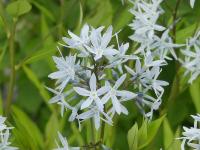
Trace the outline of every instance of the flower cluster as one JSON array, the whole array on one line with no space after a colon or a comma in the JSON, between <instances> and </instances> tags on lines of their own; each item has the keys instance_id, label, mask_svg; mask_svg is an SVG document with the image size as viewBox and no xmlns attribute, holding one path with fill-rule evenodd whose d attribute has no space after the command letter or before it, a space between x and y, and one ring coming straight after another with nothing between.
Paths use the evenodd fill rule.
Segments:
<instances>
[{"instance_id":1,"label":"flower cluster","mask_svg":"<svg viewBox=\"0 0 200 150\"><path fill-rule=\"evenodd\" d=\"M174 58L177 59L176 55L174 51L174 48L180 47L182 45L174 44L172 39L169 35L170 28L167 28L162 26L157 23L159 18L164 12L160 5L163 0L138 0L133 2L134 6L130 11L135 17L133 21L130 25L131 28L134 32L134 34L130 36L130 39L140 44L140 46L137 50L136 53L137 53L141 52L142 54L146 53L150 51L152 53L152 57L156 57L161 60L170 59L168 60L172 59L168 56L168 53L171 53ZM162 35L160 37L156 34L158 33Z\"/></svg>"},{"instance_id":2,"label":"flower cluster","mask_svg":"<svg viewBox=\"0 0 200 150\"><path fill-rule=\"evenodd\" d=\"M11 142L7 141L9 140L10 133L10 129L12 129L11 127L7 127L7 125L5 123L6 118L1 116L0 117L0 149L3 150L17 150L18 148L10 146Z\"/></svg>"},{"instance_id":3,"label":"flower cluster","mask_svg":"<svg viewBox=\"0 0 200 150\"><path fill-rule=\"evenodd\" d=\"M196 33L194 37L192 37L187 40L185 48L181 51L184 57L183 59L180 59L180 61L185 69L186 69L185 74L186 75L190 75L190 78L188 82L191 83L200 75L200 31Z\"/></svg>"},{"instance_id":4,"label":"flower cluster","mask_svg":"<svg viewBox=\"0 0 200 150\"><path fill-rule=\"evenodd\" d=\"M106 31L103 26L98 28L94 28L86 24L83 27L79 36L68 30L69 37L63 37L63 47L73 49L65 58L60 51L61 57L53 57L53 59L56 64L58 71L50 74L49 77L57 80L55 89L47 88L56 95L49 102L61 105L61 114L63 115L64 111L68 109L72 112L69 118L69 121L73 121L77 120L80 126L83 121L90 119L94 120L95 128L100 129L101 120L111 125L112 125L112 118L116 115L124 114L127 115L128 111L123 104L128 101L134 101L144 116L151 119L153 115L153 111L158 109L162 101L162 96L164 92L164 88L163 87L168 85L168 83L158 79L159 76L162 70L160 67L167 64L166 60L171 58L167 56L169 51L175 58L175 54L173 48L179 46L179 45L174 44L168 34L170 30L165 30L165 28L156 24L158 17L163 11L159 5L162 2L153 0L151 4L144 1L137 1L131 11L135 15L135 19L131 25L130 25L135 32L130 38L140 45L134 52L129 49L129 43L119 44L118 33L113 33L113 29L111 25ZM155 31L163 31L161 38L155 34ZM117 46L112 44L116 38ZM147 107L149 112L145 111ZM135 64L130 66L129 64ZM153 16L156 18L151 18Z\"/></svg>"},{"instance_id":5,"label":"flower cluster","mask_svg":"<svg viewBox=\"0 0 200 150\"><path fill-rule=\"evenodd\" d=\"M183 136L184 137L178 138L184 140L182 141L181 150L185 150L185 146L186 144L190 147L196 150L200 149L200 127L199 129L198 125L200 121L200 114L198 114L195 116L192 115L192 117L194 120L194 126L190 128L184 127L183 126L184 131L183 134L182 132Z\"/></svg>"},{"instance_id":6,"label":"flower cluster","mask_svg":"<svg viewBox=\"0 0 200 150\"><path fill-rule=\"evenodd\" d=\"M172 39L169 34L171 27L167 28L162 26L158 23L159 18L164 12L160 5L163 0L138 0L133 2L133 7L130 11L135 17L130 25L131 29L135 32L129 38L135 42L138 46L134 53L135 54L142 59L137 60L135 64L135 70L128 67L126 67L127 71L134 77L131 78L138 82L139 91L139 95L137 99L138 105L145 105L145 104L151 108L151 111L145 115L152 117L152 111L158 109L161 102L164 91L163 87L168 85L168 83L164 81L158 80L158 78L162 70L161 67L167 64L167 60L177 59L176 52L175 54L175 49L184 46L179 44L174 44ZM156 96L155 98L148 94L153 90Z\"/></svg>"},{"instance_id":7,"label":"flower cluster","mask_svg":"<svg viewBox=\"0 0 200 150\"><path fill-rule=\"evenodd\" d=\"M84 121L88 119L93 119L96 129L99 129L101 120L106 122L112 126L112 118L115 113L119 114L123 113L128 115L128 111L122 104L123 102L129 100L136 98L137 94L134 93L134 91L121 90L119 89L125 81L127 75L123 73L124 67L123 69L122 65L129 60L134 60L139 58L134 55L127 55L126 53L130 44L118 44L118 48L114 48L114 45L109 44L113 36L114 36L118 39L117 35L112 33L112 25L103 33L104 27L100 27L96 29L85 24L82 29L80 36L78 36L69 31L71 38L63 37L64 44L65 47L75 49L74 55L70 54L64 58L61 53L61 57L53 57L53 59L56 64L58 71L50 74L49 77L57 80L56 84L57 86L55 90L50 88L47 88L56 95L50 100L50 103L57 103L61 105L62 109L62 115L64 112L64 110L69 109L72 111L69 121L78 120L79 124ZM111 73L115 78L109 77L108 70L112 69ZM68 86L72 90L66 90Z\"/></svg>"}]
</instances>

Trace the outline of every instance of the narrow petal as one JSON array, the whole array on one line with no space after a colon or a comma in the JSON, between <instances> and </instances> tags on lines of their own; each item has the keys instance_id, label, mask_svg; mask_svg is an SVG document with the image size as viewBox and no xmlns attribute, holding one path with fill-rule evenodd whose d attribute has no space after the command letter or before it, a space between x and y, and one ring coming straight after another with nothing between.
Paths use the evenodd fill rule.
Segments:
<instances>
[{"instance_id":1,"label":"narrow petal","mask_svg":"<svg viewBox=\"0 0 200 150\"><path fill-rule=\"evenodd\" d=\"M81 109L84 109L88 107L92 104L93 100L90 96L89 98L84 101L81 106Z\"/></svg>"},{"instance_id":2,"label":"narrow petal","mask_svg":"<svg viewBox=\"0 0 200 150\"><path fill-rule=\"evenodd\" d=\"M93 117L94 113L93 110L88 110L90 111L87 111L83 113L82 113L79 115L78 116L79 119L84 119L82 120L88 119L92 117Z\"/></svg>"},{"instance_id":3,"label":"narrow petal","mask_svg":"<svg viewBox=\"0 0 200 150\"><path fill-rule=\"evenodd\" d=\"M111 97L113 106L116 112L119 114L121 113L121 106L119 105L121 105L116 96L113 96Z\"/></svg>"},{"instance_id":4,"label":"narrow petal","mask_svg":"<svg viewBox=\"0 0 200 150\"><path fill-rule=\"evenodd\" d=\"M93 73L91 77L89 83L91 92L92 91L96 91L96 77L94 73Z\"/></svg>"},{"instance_id":5,"label":"narrow petal","mask_svg":"<svg viewBox=\"0 0 200 150\"><path fill-rule=\"evenodd\" d=\"M195 0L190 0L190 4L192 8L194 8Z\"/></svg>"},{"instance_id":6,"label":"narrow petal","mask_svg":"<svg viewBox=\"0 0 200 150\"><path fill-rule=\"evenodd\" d=\"M77 92L75 93L77 93L82 96L89 96L90 94L91 93L87 90L83 88L77 87L72 88Z\"/></svg>"},{"instance_id":7,"label":"narrow petal","mask_svg":"<svg viewBox=\"0 0 200 150\"><path fill-rule=\"evenodd\" d=\"M117 91L116 95L119 96L123 97L124 98L130 98L131 99L136 97L138 95L134 93L127 91L123 90L121 91Z\"/></svg>"},{"instance_id":8,"label":"narrow petal","mask_svg":"<svg viewBox=\"0 0 200 150\"><path fill-rule=\"evenodd\" d=\"M106 48L103 52L103 55L107 56L111 56L115 55L119 53L120 52L115 49L110 48Z\"/></svg>"},{"instance_id":9,"label":"narrow petal","mask_svg":"<svg viewBox=\"0 0 200 150\"><path fill-rule=\"evenodd\" d=\"M58 71L53 73L52 73L49 75L48 76L49 78L54 79L58 79L62 78L66 76L66 73L63 71Z\"/></svg>"},{"instance_id":10,"label":"narrow petal","mask_svg":"<svg viewBox=\"0 0 200 150\"><path fill-rule=\"evenodd\" d=\"M102 48L106 48L111 40L112 36L112 31L113 29L111 25L104 34L102 38L101 46Z\"/></svg>"},{"instance_id":11,"label":"narrow petal","mask_svg":"<svg viewBox=\"0 0 200 150\"><path fill-rule=\"evenodd\" d=\"M103 96L101 100L103 104L107 103L107 102L110 98L110 94L108 92L107 94Z\"/></svg>"},{"instance_id":12,"label":"narrow petal","mask_svg":"<svg viewBox=\"0 0 200 150\"><path fill-rule=\"evenodd\" d=\"M136 72L139 73L141 72L141 64L140 60L136 60L135 69L136 67Z\"/></svg>"},{"instance_id":13,"label":"narrow petal","mask_svg":"<svg viewBox=\"0 0 200 150\"><path fill-rule=\"evenodd\" d=\"M121 76L116 82L113 88L116 89L118 89L124 81L126 78L126 74L125 74Z\"/></svg>"},{"instance_id":14,"label":"narrow petal","mask_svg":"<svg viewBox=\"0 0 200 150\"><path fill-rule=\"evenodd\" d=\"M135 71L130 68L127 66L125 66L126 69L128 73L129 73L133 76L137 75L136 74Z\"/></svg>"},{"instance_id":15,"label":"narrow petal","mask_svg":"<svg viewBox=\"0 0 200 150\"><path fill-rule=\"evenodd\" d=\"M127 108L122 105L121 106L121 111L123 114L128 115L128 111Z\"/></svg>"},{"instance_id":16,"label":"narrow petal","mask_svg":"<svg viewBox=\"0 0 200 150\"><path fill-rule=\"evenodd\" d=\"M103 111L104 107L103 103L102 102L98 97L96 100L95 98L95 102L97 106L100 111Z\"/></svg>"},{"instance_id":17,"label":"narrow petal","mask_svg":"<svg viewBox=\"0 0 200 150\"><path fill-rule=\"evenodd\" d=\"M106 86L102 87L99 89L97 91L98 96L100 96L104 94L109 91L110 87Z\"/></svg>"}]
</instances>

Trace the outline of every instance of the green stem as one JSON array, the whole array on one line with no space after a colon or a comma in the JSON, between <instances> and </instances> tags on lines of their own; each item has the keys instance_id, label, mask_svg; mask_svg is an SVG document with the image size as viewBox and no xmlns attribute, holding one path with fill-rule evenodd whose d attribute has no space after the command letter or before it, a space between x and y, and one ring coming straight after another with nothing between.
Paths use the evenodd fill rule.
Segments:
<instances>
[{"instance_id":1,"label":"green stem","mask_svg":"<svg viewBox=\"0 0 200 150\"><path fill-rule=\"evenodd\" d=\"M175 21L176 22L177 19L178 9L181 3L181 0L177 0L175 8L173 14L173 23L174 21L175 25L174 23L173 30L174 43L176 43L176 28L177 30L176 25Z\"/></svg>"},{"instance_id":2,"label":"green stem","mask_svg":"<svg viewBox=\"0 0 200 150\"><path fill-rule=\"evenodd\" d=\"M90 119L91 129L91 140L94 145L95 142L95 131L94 124L92 119Z\"/></svg>"},{"instance_id":3,"label":"green stem","mask_svg":"<svg viewBox=\"0 0 200 150\"><path fill-rule=\"evenodd\" d=\"M15 54L14 41L15 35L16 25L16 21L14 18L14 22L10 33L9 42L9 47L10 63L10 67L11 69L10 78L8 92L7 98L6 101L6 114L8 117L10 110L10 108L12 103L14 90L15 80Z\"/></svg>"},{"instance_id":4,"label":"green stem","mask_svg":"<svg viewBox=\"0 0 200 150\"><path fill-rule=\"evenodd\" d=\"M63 35L62 34L63 29L63 25L64 11L64 0L60 0L60 13L59 26L59 30L58 28L59 32L59 36Z\"/></svg>"},{"instance_id":5,"label":"green stem","mask_svg":"<svg viewBox=\"0 0 200 150\"><path fill-rule=\"evenodd\" d=\"M105 128L105 122L102 122L101 131L100 136L100 140L103 144L104 140L104 134L105 130L104 132Z\"/></svg>"},{"instance_id":6,"label":"green stem","mask_svg":"<svg viewBox=\"0 0 200 150\"><path fill-rule=\"evenodd\" d=\"M168 99L168 103L171 103L171 100L175 99L176 97L179 93L179 89L180 79L179 75L180 65L178 61L176 61L176 74L174 79L173 82L169 98ZM182 0L177 0L175 8L173 14L173 22L175 23L173 27L173 35L174 43L176 43L176 33L177 27L175 21L176 23L178 13L178 9L180 5ZM176 48L176 54L178 58L179 55L179 50L178 52Z\"/></svg>"}]
</instances>

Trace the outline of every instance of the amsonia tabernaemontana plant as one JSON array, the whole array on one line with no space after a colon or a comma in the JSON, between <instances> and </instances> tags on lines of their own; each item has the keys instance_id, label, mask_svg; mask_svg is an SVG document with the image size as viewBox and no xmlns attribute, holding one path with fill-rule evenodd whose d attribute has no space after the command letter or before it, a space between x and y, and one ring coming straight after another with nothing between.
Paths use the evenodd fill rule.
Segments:
<instances>
[{"instance_id":1,"label":"amsonia tabernaemontana plant","mask_svg":"<svg viewBox=\"0 0 200 150\"><path fill-rule=\"evenodd\" d=\"M61 0L57 1L25 0L1 0L0 6L0 44L4 45L0 47L0 88L0 150L50 150L116 150L120 149L141 150L200 150L200 15L200 1L196 0L99 0ZM22 93L31 98L32 94L37 93L39 99L44 99L43 103L38 101L38 107L31 103L24 103ZM40 33L28 33L26 28L33 29L39 26L34 20L38 20L38 14L41 18ZM36 43L40 43L32 50L42 49L26 57L27 50ZM191 98L193 101L177 101L178 98L183 99ZM21 106L26 111L31 110L26 115L20 108ZM41 61L35 66L31 63L39 60ZM1 85L5 79L8 86ZM43 40L34 37L40 34ZM33 84L35 88L29 88L29 84ZM194 16L199 19L193 23ZM27 15L29 20L22 18ZM78 21L76 21L77 14L79 15ZM22 91L18 86L24 87ZM69 28L65 36L66 28ZM12 106L14 102L17 106ZM37 107L36 112L33 107ZM25 50L21 51L22 46ZM22 84L20 81L22 75Z\"/></svg>"}]
</instances>

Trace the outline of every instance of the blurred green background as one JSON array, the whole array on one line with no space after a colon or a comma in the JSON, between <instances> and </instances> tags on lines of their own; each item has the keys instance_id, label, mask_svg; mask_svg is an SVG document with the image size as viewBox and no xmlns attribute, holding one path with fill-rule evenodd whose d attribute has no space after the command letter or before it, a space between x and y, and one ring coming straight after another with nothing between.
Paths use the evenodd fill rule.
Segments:
<instances>
[{"instance_id":1,"label":"blurred green background","mask_svg":"<svg viewBox=\"0 0 200 150\"><path fill-rule=\"evenodd\" d=\"M54 82L47 78L48 74L55 70L55 66L52 60L52 55L58 55L56 47L63 36L67 36L67 30L70 30L78 34L83 24L87 23L95 27L113 25L115 33L120 30L120 42L131 42L128 37L134 32L127 25L132 21L133 17L128 11L133 5L126 0L124 5L118 0L22 0L23 4L21 10L17 10L12 4L20 1L10 0L0 0L0 97L0 111L3 115L4 105L8 91L8 86L11 74L9 46L13 28L15 29L14 40L14 64L16 72L13 97L11 110L9 118L9 122L14 128L12 142L22 150L38 150L42 149L47 150L54 148L57 135L57 131L61 131L68 138L70 145L78 146L89 142L88 136L89 132L84 125L82 132L79 132L76 123L71 123L67 122L68 112L61 119L59 106L47 104L52 95L45 89L45 86L54 87ZM191 85L186 84L182 74L182 70L176 72L176 66L174 61L169 61L169 65L164 67L160 78L169 82L170 86L166 87L161 108L156 112L154 117L158 118L164 114L168 114L154 136L145 149L150 150L158 150L162 147L166 149L175 142L176 150L180 146L180 142L172 139L179 135L182 125L192 125L194 121L190 118L190 114L200 113L200 80L198 79ZM106 144L116 150L128 150L127 132L137 121L140 128L143 118L134 104L128 105L129 111L129 115L115 118L114 127L106 127ZM195 31L199 26L200 20L200 1L196 0L195 9L190 9L189 0L182 0L178 10L177 16L180 20L177 25L177 33L176 35L177 43L184 43L186 38L193 35ZM168 27L173 23L173 11L176 5L176 0L166 0L161 4L166 13L159 18L159 24ZM67 53L68 49L63 49L63 53Z\"/></svg>"}]
</instances>

